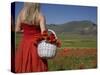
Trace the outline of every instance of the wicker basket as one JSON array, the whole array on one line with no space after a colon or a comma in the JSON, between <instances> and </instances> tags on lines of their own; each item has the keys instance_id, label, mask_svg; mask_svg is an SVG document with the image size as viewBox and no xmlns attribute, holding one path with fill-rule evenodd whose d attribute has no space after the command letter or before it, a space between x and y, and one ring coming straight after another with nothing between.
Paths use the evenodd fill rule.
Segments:
<instances>
[{"instance_id":1,"label":"wicker basket","mask_svg":"<svg viewBox=\"0 0 100 75\"><path fill-rule=\"evenodd\" d=\"M57 46L54 44L49 43L45 40L42 40L38 45L38 55L42 58L53 58L56 54ZM48 31L54 34L56 39L57 39L57 37L54 31L50 29L48 29Z\"/></svg>"}]
</instances>

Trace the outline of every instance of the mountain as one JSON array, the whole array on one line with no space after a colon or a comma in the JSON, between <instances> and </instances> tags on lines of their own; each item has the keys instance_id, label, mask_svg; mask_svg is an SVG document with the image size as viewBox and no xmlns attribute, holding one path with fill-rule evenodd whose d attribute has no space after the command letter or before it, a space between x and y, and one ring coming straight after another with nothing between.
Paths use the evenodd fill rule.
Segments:
<instances>
[{"instance_id":1,"label":"mountain","mask_svg":"<svg viewBox=\"0 0 100 75\"><path fill-rule=\"evenodd\" d=\"M55 24L51 24L47 25L48 29L52 29L53 30L57 33L59 34L60 33L69 33L82 34L82 35L85 34L93 34L93 35L97 33L97 25L94 23L90 21L85 20L83 21L73 21L62 24L59 25Z\"/></svg>"}]
</instances>

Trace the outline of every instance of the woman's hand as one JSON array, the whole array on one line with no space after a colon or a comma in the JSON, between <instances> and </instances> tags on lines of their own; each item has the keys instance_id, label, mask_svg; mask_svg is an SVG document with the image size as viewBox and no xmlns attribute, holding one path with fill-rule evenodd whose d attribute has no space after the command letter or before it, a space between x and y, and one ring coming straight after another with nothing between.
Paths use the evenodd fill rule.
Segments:
<instances>
[{"instance_id":1,"label":"woman's hand","mask_svg":"<svg viewBox=\"0 0 100 75\"><path fill-rule=\"evenodd\" d=\"M48 36L48 31L46 30L44 31L43 31L42 35L42 39L47 40L47 39L49 35Z\"/></svg>"}]
</instances>

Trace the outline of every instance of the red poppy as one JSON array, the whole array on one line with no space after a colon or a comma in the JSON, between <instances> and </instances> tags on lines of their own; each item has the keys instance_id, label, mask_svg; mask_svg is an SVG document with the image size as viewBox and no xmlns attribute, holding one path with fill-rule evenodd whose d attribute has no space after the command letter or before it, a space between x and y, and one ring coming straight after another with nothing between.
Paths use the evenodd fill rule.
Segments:
<instances>
[{"instance_id":1,"label":"red poppy","mask_svg":"<svg viewBox=\"0 0 100 75\"><path fill-rule=\"evenodd\" d=\"M54 34L52 33L51 32L49 36L48 33L48 32L49 31L45 30L42 35L42 38L46 40L47 40L47 42L57 45L57 47L61 47L61 41L57 39L56 38Z\"/></svg>"},{"instance_id":2,"label":"red poppy","mask_svg":"<svg viewBox=\"0 0 100 75\"><path fill-rule=\"evenodd\" d=\"M56 43L56 39L54 34L52 32L49 36L49 39L50 43Z\"/></svg>"}]
</instances>

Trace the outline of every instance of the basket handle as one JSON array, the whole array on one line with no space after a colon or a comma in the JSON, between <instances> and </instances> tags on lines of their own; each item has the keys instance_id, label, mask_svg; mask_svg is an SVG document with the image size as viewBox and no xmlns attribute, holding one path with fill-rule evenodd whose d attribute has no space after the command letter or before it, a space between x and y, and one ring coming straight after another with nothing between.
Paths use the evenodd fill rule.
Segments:
<instances>
[{"instance_id":1,"label":"basket handle","mask_svg":"<svg viewBox=\"0 0 100 75\"><path fill-rule=\"evenodd\" d=\"M55 39L57 39L57 35L56 34L53 30L49 29L47 30L50 32L51 32L55 35Z\"/></svg>"}]
</instances>

